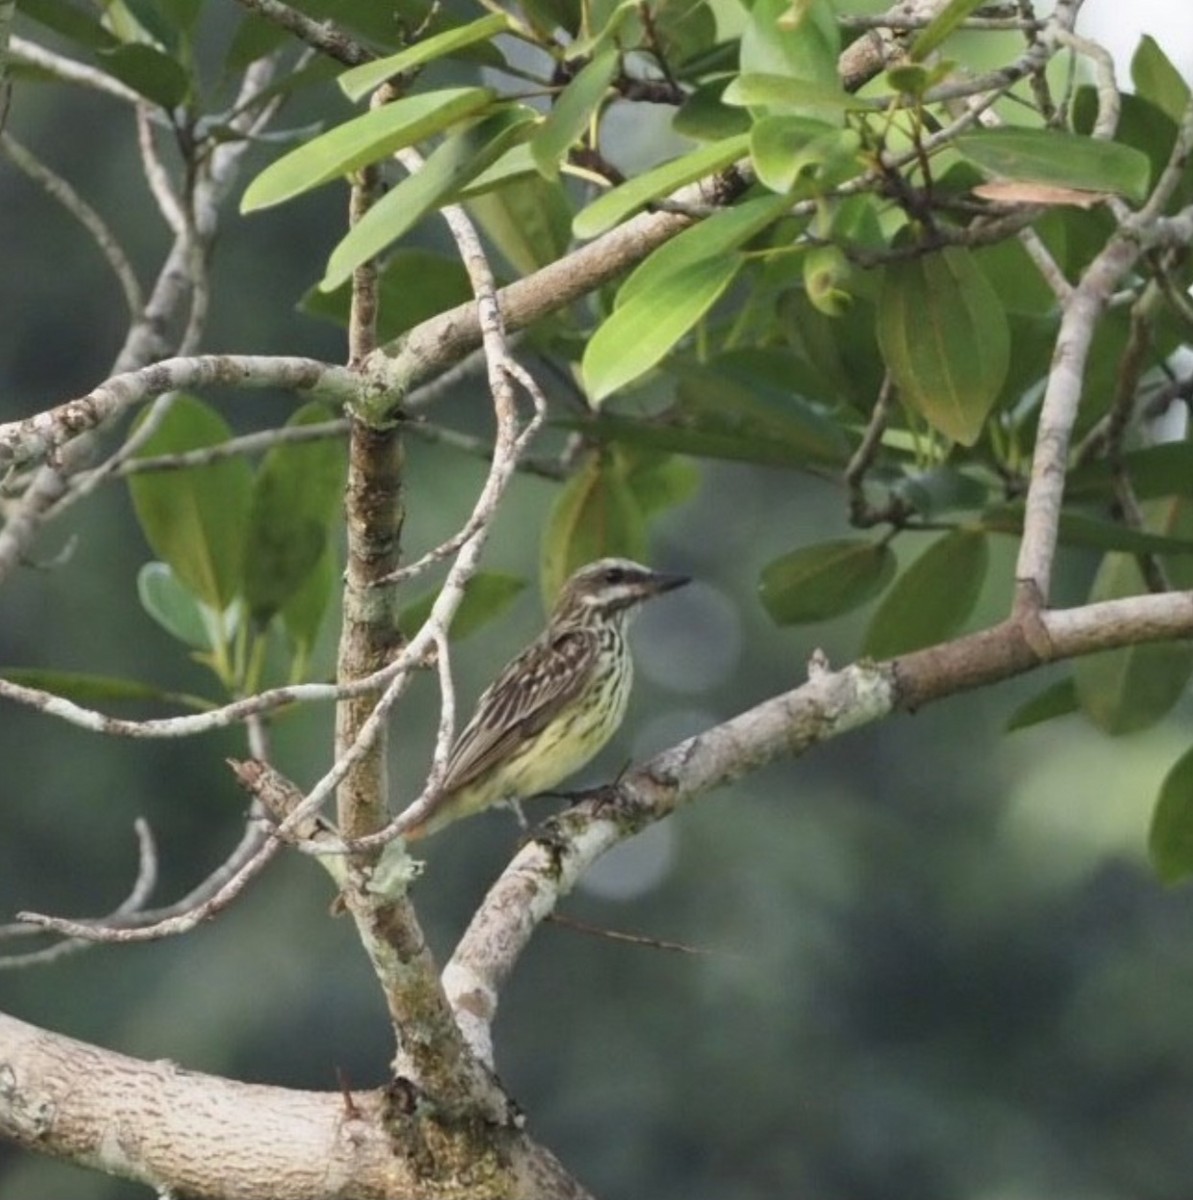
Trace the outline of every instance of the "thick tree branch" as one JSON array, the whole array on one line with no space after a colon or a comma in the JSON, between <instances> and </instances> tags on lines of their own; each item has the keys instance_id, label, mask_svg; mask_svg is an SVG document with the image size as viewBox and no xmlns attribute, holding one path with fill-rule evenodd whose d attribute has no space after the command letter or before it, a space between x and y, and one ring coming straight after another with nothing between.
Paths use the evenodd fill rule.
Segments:
<instances>
[{"instance_id":1,"label":"thick tree branch","mask_svg":"<svg viewBox=\"0 0 1193 1200\"><path fill-rule=\"evenodd\" d=\"M855 664L835 672L813 665L806 683L664 751L546 824L546 834L526 844L490 889L444 971L444 984L468 1040L481 1057L492 1054L491 1030L501 986L539 924L598 857L617 844L699 796L782 758L801 755L820 743L898 712L914 711L931 702L1014 677L1052 662L1121 646L1193 636L1193 592L1141 596L1036 615L1034 622L1010 620L990 629L879 664Z\"/></svg>"},{"instance_id":2,"label":"thick tree branch","mask_svg":"<svg viewBox=\"0 0 1193 1200\"><path fill-rule=\"evenodd\" d=\"M525 1200L583 1200L587 1195L550 1154L513 1127L491 1130L489 1155L469 1168L464 1157L468 1131L419 1110L418 1097L402 1090L316 1093L244 1084L185 1070L167 1061L146 1063L36 1028L0 1014L0 1135L26 1148L146 1184L164 1195L233 1200L439 1200L445 1194L443 1180L452 1179L452 1195L464 1200L510 1196Z\"/></svg>"}]
</instances>

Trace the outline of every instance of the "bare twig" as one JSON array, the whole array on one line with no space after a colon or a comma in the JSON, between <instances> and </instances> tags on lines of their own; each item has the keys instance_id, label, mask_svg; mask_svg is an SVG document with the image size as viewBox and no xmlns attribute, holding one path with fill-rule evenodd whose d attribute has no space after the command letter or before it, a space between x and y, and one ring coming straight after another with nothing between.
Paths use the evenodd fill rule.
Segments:
<instances>
[{"instance_id":1,"label":"bare twig","mask_svg":"<svg viewBox=\"0 0 1193 1200\"><path fill-rule=\"evenodd\" d=\"M317 21L279 0L237 0L243 7L262 16L290 32L308 45L332 58L349 66L358 65L373 59L374 55L365 47L327 22Z\"/></svg>"}]
</instances>

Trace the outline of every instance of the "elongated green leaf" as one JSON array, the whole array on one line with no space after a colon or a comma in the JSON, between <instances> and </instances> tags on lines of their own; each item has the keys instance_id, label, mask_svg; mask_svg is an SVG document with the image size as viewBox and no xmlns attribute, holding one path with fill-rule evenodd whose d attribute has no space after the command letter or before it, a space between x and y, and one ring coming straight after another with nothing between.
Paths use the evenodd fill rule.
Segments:
<instances>
[{"instance_id":1,"label":"elongated green leaf","mask_svg":"<svg viewBox=\"0 0 1193 1200\"><path fill-rule=\"evenodd\" d=\"M737 255L700 260L644 286L632 299L620 307L595 331L587 346L581 363L587 393L594 404L655 366L717 301L734 279L743 262Z\"/></svg>"},{"instance_id":2,"label":"elongated green leaf","mask_svg":"<svg viewBox=\"0 0 1193 1200\"><path fill-rule=\"evenodd\" d=\"M171 692L139 681L96 674L31 668L0 667L0 677L19 685L36 688L81 704L117 701L152 701L183 705L202 712L215 706L201 697Z\"/></svg>"},{"instance_id":3,"label":"elongated green leaf","mask_svg":"<svg viewBox=\"0 0 1193 1200\"><path fill-rule=\"evenodd\" d=\"M563 256L570 242L571 210L562 183L548 181L533 173L519 179L511 180L498 189L467 200L468 210L479 223L485 233L516 272L525 276ZM519 146L504 157L528 150L527 146Z\"/></svg>"},{"instance_id":4,"label":"elongated green leaf","mask_svg":"<svg viewBox=\"0 0 1193 1200\"><path fill-rule=\"evenodd\" d=\"M183 67L176 59L145 43L131 43L100 54L100 61L109 73L143 96L164 108L171 109L183 103L190 89L190 81Z\"/></svg>"},{"instance_id":5,"label":"elongated green leaf","mask_svg":"<svg viewBox=\"0 0 1193 1200\"><path fill-rule=\"evenodd\" d=\"M694 225L660 246L636 267L619 290L615 301L618 308L678 270L695 262L724 255L737 248L777 220L790 205L785 197L762 196L716 214Z\"/></svg>"},{"instance_id":6,"label":"elongated green leaf","mask_svg":"<svg viewBox=\"0 0 1193 1200\"><path fill-rule=\"evenodd\" d=\"M1117 193L1141 202L1146 196L1150 175L1150 165L1146 154L1129 146L1054 130L1007 127L980 130L960 135L951 143L958 152L990 174L1010 180L1048 184L1090 191Z\"/></svg>"},{"instance_id":7,"label":"elongated green leaf","mask_svg":"<svg viewBox=\"0 0 1193 1200\"><path fill-rule=\"evenodd\" d=\"M1074 681L1071 677L1066 677L1051 685L1021 705L1009 718L1006 727L1008 733L1032 727L1057 718L1078 712L1079 708Z\"/></svg>"},{"instance_id":8,"label":"elongated green leaf","mask_svg":"<svg viewBox=\"0 0 1193 1200\"><path fill-rule=\"evenodd\" d=\"M889 658L945 640L959 630L972 613L985 580L989 558L987 536L981 532L958 528L939 538L901 575L887 594L871 620L863 645L863 653L875 658Z\"/></svg>"},{"instance_id":9,"label":"elongated green leaf","mask_svg":"<svg viewBox=\"0 0 1193 1200\"><path fill-rule=\"evenodd\" d=\"M163 628L175 638L199 650L212 649L211 637L198 600L176 577L166 562L151 562L142 566L137 577L138 596L144 609Z\"/></svg>"},{"instance_id":10,"label":"elongated green leaf","mask_svg":"<svg viewBox=\"0 0 1193 1200\"><path fill-rule=\"evenodd\" d=\"M129 487L139 523L154 553L170 566L177 578L211 609L221 612L237 597L242 577L243 551L252 482L251 468L242 459L234 458L184 470L140 473L129 476ZM196 398L180 394L159 427L140 450L140 458L175 453L223 443L231 437L231 430L219 415Z\"/></svg>"},{"instance_id":11,"label":"elongated green leaf","mask_svg":"<svg viewBox=\"0 0 1193 1200\"><path fill-rule=\"evenodd\" d=\"M1189 749L1171 768L1164 779L1152 817L1148 840L1149 855L1156 871L1163 882L1170 885L1182 882L1193 875L1193 749Z\"/></svg>"},{"instance_id":12,"label":"elongated green leaf","mask_svg":"<svg viewBox=\"0 0 1193 1200\"><path fill-rule=\"evenodd\" d=\"M953 247L934 253L889 264L884 270L878 322L878 336L882 355L903 399L917 410L934 427L961 444L974 445L1002 387L1009 368L1010 335L1006 315L997 295L966 249Z\"/></svg>"},{"instance_id":13,"label":"elongated green leaf","mask_svg":"<svg viewBox=\"0 0 1193 1200\"><path fill-rule=\"evenodd\" d=\"M267 453L254 481L245 551L244 596L252 617L263 625L295 594L315 568L323 554L331 523L339 510L346 469L344 446L340 441L330 440L278 444ZM333 416L327 406L315 401L301 407L287 423L290 428L325 422Z\"/></svg>"},{"instance_id":14,"label":"elongated green leaf","mask_svg":"<svg viewBox=\"0 0 1193 1200\"><path fill-rule=\"evenodd\" d=\"M424 249L412 247L398 250L389 257L378 281L379 311L377 330L378 342L385 344L422 321L473 298L466 270L457 257L449 257ZM322 292L313 287L303 298L299 307L303 312L332 321L346 328L349 322L352 287L347 283L332 292Z\"/></svg>"},{"instance_id":15,"label":"elongated green leaf","mask_svg":"<svg viewBox=\"0 0 1193 1200\"><path fill-rule=\"evenodd\" d=\"M474 178L469 180L459 189L454 198L458 201L473 200L504 186L515 179L539 175L529 145L516 143L512 148L506 150L488 167ZM570 238L570 208L568 218L568 230Z\"/></svg>"},{"instance_id":16,"label":"elongated green leaf","mask_svg":"<svg viewBox=\"0 0 1193 1200\"><path fill-rule=\"evenodd\" d=\"M542 126L530 143L532 155L542 175L549 180L558 179L560 162L578 139L601 102L619 66L620 56L615 47L608 47L590 61L568 84L556 100Z\"/></svg>"},{"instance_id":17,"label":"elongated green leaf","mask_svg":"<svg viewBox=\"0 0 1193 1200\"><path fill-rule=\"evenodd\" d=\"M1138 499L1144 500L1173 495L1193 496L1193 442L1175 441L1131 451L1124 455L1122 464L1131 480L1133 489ZM1073 472L1066 484L1066 496L1073 499L1112 496L1114 484L1112 468L1108 462L1098 461L1083 465Z\"/></svg>"},{"instance_id":18,"label":"elongated green leaf","mask_svg":"<svg viewBox=\"0 0 1193 1200\"><path fill-rule=\"evenodd\" d=\"M1062 513L1059 522L1059 537L1062 544L1111 552L1115 551L1130 554L1188 555L1193 552L1193 539L1133 529L1111 521L1089 516L1083 513ZM981 526L991 532L1018 533L1022 531L1022 505L989 508L983 515Z\"/></svg>"},{"instance_id":19,"label":"elongated green leaf","mask_svg":"<svg viewBox=\"0 0 1193 1200\"><path fill-rule=\"evenodd\" d=\"M626 460L615 448L591 454L564 487L557 499L544 529L541 572L544 600L549 608L566 578L581 565L605 556L620 556L640 560L646 557L647 545L646 529L641 507L627 479Z\"/></svg>"},{"instance_id":20,"label":"elongated green leaf","mask_svg":"<svg viewBox=\"0 0 1193 1200\"><path fill-rule=\"evenodd\" d=\"M726 85L723 78L699 85L690 93L672 120L672 129L679 135L701 141L716 141L749 131L751 121L748 114L723 102L722 95Z\"/></svg>"},{"instance_id":21,"label":"elongated green leaf","mask_svg":"<svg viewBox=\"0 0 1193 1200\"><path fill-rule=\"evenodd\" d=\"M241 201L241 211L247 213L275 205L383 158L397 150L443 130L488 105L493 98L491 90L479 88L459 88L411 96L353 118L301 146L271 164L249 184Z\"/></svg>"},{"instance_id":22,"label":"elongated green leaf","mask_svg":"<svg viewBox=\"0 0 1193 1200\"><path fill-rule=\"evenodd\" d=\"M400 237L437 206L453 199L457 191L491 165L515 142L525 137L534 118L530 109L515 106L489 116L468 129L451 137L436 149L420 171L404 180L381 198L335 247L330 257L324 279L319 284L320 290L331 290L345 282L356 268L376 255Z\"/></svg>"},{"instance_id":23,"label":"elongated green leaf","mask_svg":"<svg viewBox=\"0 0 1193 1200\"><path fill-rule=\"evenodd\" d=\"M830 541L800 549L773 561L764 568L760 582L760 598L771 619L781 625L809 623L835 618L859 607L883 590L895 574L897 562L889 546L864 539L849 538Z\"/></svg>"},{"instance_id":24,"label":"elongated green leaf","mask_svg":"<svg viewBox=\"0 0 1193 1200\"><path fill-rule=\"evenodd\" d=\"M912 60L918 62L924 59L955 31L958 26L982 4L984 0L950 0L919 34L913 43L910 54Z\"/></svg>"},{"instance_id":25,"label":"elongated green leaf","mask_svg":"<svg viewBox=\"0 0 1193 1200\"><path fill-rule=\"evenodd\" d=\"M283 605L281 616L287 634L294 644L295 660L291 675L295 680L305 677L307 664L317 642L331 598L339 582L339 567L335 551L329 540L315 567Z\"/></svg>"},{"instance_id":26,"label":"elongated green leaf","mask_svg":"<svg viewBox=\"0 0 1193 1200\"><path fill-rule=\"evenodd\" d=\"M606 231L651 201L729 165L746 154L748 149L748 135L739 135L703 147L646 172L607 192L578 213L573 222L573 231L578 238L592 238Z\"/></svg>"},{"instance_id":27,"label":"elongated green leaf","mask_svg":"<svg viewBox=\"0 0 1193 1200\"><path fill-rule=\"evenodd\" d=\"M105 50L112 49L119 45L118 39L98 20L82 7L62 0L19 0L17 7L24 15L61 35L68 40L93 50Z\"/></svg>"},{"instance_id":28,"label":"elongated green leaf","mask_svg":"<svg viewBox=\"0 0 1193 1200\"><path fill-rule=\"evenodd\" d=\"M1145 729L1162 719L1178 700L1193 676L1193 647L1187 641L1133 645L1080 658L1073 664L1076 689L1081 709L1104 733L1119 735ZM1148 590L1136 556L1112 552L1106 555L1095 578L1090 595L1090 603L1140 594ZM1153 529L1183 533L1193 532L1193 506L1182 498L1148 505L1148 525ZM1188 586L1193 566L1187 561L1166 563L1177 586Z\"/></svg>"},{"instance_id":29,"label":"elongated green leaf","mask_svg":"<svg viewBox=\"0 0 1193 1200\"><path fill-rule=\"evenodd\" d=\"M671 454L639 449L629 449L623 445L620 449L626 460L626 480L638 503L644 517L649 518L660 512L683 503L693 495L700 485L702 476L698 467L686 459Z\"/></svg>"},{"instance_id":30,"label":"elongated green leaf","mask_svg":"<svg viewBox=\"0 0 1193 1200\"><path fill-rule=\"evenodd\" d=\"M834 80L827 82L770 74L742 74L731 81L722 94L722 100L727 105L743 107L759 107L787 112L818 114L825 116L839 115L847 111L872 108L873 102L848 93Z\"/></svg>"},{"instance_id":31,"label":"elongated green leaf","mask_svg":"<svg viewBox=\"0 0 1193 1200\"><path fill-rule=\"evenodd\" d=\"M526 580L518 576L500 572L480 572L469 581L465 588L464 597L454 617L450 630L452 641L459 642L505 612L526 586ZM426 622L439 591L431 591L413 600L402 608L399 618L399 626L407 636L411 636Z\"/></svg>"},{"instance_id":32,"label":"elongated green leaf","mask_svg":"<svg viewBox=\"0 0 1193 1200\"><path fill-rule=\"evenodd\" d=\"M490 14L470 23L429 37L396 54L352 68L339 76L338 83L345 96L354 101L359 100L390 78L483 41L487 41L510 28L509 18L502 14Z\"/></svg>"},{"instance_id":33,"label":"elongated green leaf","mask_svg":"<svg viewBox=\"0 0 1193 1200\"><path fill-rule=\"evenodd\" d=\"M1131 76L1137 93L1163 111L1175 122L1179 123L1190 94L1190 86L1156 41L1148 34L1143 35L1131 61Z\"/></svg>"},{"instance_id":34,"label":"elongated green leaf","mask_svg":"<svg viewBox=\"0 0 1193 1200\"><path fill-rule=\"evenodd\" d=\"M846 157L855 157L858 146L856 132L839 129L814 118L799 116L772 116L756 121L750 133L750 153L761 182L772 191L786 194L803 175L816 175L827 164L841 158L843 150ZM859 162L852 173L862 170Z\"/></svg>"}]
</instances>

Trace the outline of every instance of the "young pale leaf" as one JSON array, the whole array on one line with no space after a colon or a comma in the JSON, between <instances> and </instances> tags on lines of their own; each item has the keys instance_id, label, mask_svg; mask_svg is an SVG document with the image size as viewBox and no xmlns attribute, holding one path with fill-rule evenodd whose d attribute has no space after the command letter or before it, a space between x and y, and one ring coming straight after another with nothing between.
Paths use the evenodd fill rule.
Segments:
<instances>
[{"instance_id":1,"label":"young pale leaf","mask_svg":"<svg viewBox=\"0 0 1193 1200\"><path fill-rule=\"evenodd\" d=\"M977 130L957 136L951 145L964 157L992 175L1006 179L1039 183L1090 191L1117 193L1140 203L1146 196L1150 178L1150 164L1146 154L1129 146L1061 131L1016 127Z\"/></svg>"},{"instance_id":2,"label":"young pale leaf","mask_svg":"<svg viewBox=\"0 0 1193 1200\"><path fill-rule=\"evenodd\" d=\"M495 162L513 143L526 137L534 117L529 109L517 106L494 114L448 139L432 153L421 170L405 179L381 198L333 249L320 290L331 290L345 282L356 268L375 256L413 227L421 218L441 204L450 201L461 188Z\"/></svg>"},{"instance_id":3,"label":"young pale leaf","mask_svg":"<svg viewBox=\"0 0 1193 1200\"><path fill-rule=\"evenodd\" d=\"M822 121L802 116L766 116L755 122L750 134L750 155L761 182L772 191L786 194L805 171L815 172L820 164L834 154L839 136L848 133Z\"/></svg>"},{"instance_id":4,"label":"young pale leaf","mask_svg":"<svg viewBox=\"0 0 1193 1200\"><path fill-rule=\"evenodd\" d=\"M883 590L894 576L897 564L894 554L886 544L851 538L830 541L800 549L773 561L763 569L760 582L760 597L769 616L779 625L810 623L834 618L854 610Z\"/></svg>"},{"instance_id":5,"label":"young pale leaf","mask_svg":"<svg viewBox=\"0 0 1193 1200\"><path fill-rule=\"evenodd\" d=\"M129 487L138 521L154 553L170 566L178 580L211 608L221 613L238 595L242 577L243 551L252 482L251 468L241 458L229 458L203 467L139 473L129 476ZM161 424L139 452L139 458L177 453L222 443L231 437L231 431L220 415L192 396L178 395Z\"/></svg>"},{"instance_id":6,"label":"young pale leaf","mask_svg":"<svg viewBox=\"0 0 1193 1200\"><path fill-rule=\"evenodd\" d=\"M367 95L390 78L483 41L487 41L510 28L510 19L503 14L494 13L462 26L454 28L417 42L399 53L355 67L343 73L337 81L341 89L350 100L356 101Z\"/></svg>"},{"instance_id":7,"label":"young pale leaf","mask_svg":"<svg viewBox=\"0 0 1193 1200\"><path fill-rule=\"evenodd\" d=\"M763 196L742 203L699 222L661 245L636 267L618 291L615 303L618 308L678 270L695 262L725 255L734 250L777 220L790 207L787 198L779 196Z\"/></svg>"},{"instance_id":8,"label":"young pale leaf","mask_svg":"<svg viewBox=\"0 0 1193 1200\"><path fill-rule=\"evenodd\" d=\"M1005 311L997 295L966 248L951 247L935 253L891 263L884 269L877 330L882 356L904 400L921 413L932 426L962 445L974 445L1007 377L1010 360L1010 334Z\"/></svg>"},{"instance_id":9,"label":"young pale leaf","mask_svg":"<svg viewBox=\"0 0 1193 1200\"><path fill-rule=\"evenodd\" d=\"M241 200L241 212L247 213L275 205L347 174L360 167L382 159L398 149L435 134L488 105L493 98L491 90L479 88L458 88L411 96L362 114L311 140L271 164L250 183Z\"/></svg>"},{"instance_id":10,"label":"young pale leaf","mask_svg":"<svg viewBox=\"0 0 1193 1200\"><path fill-rule=\"evenodd\" d=\"M1175 122L1180 122L1190 94L1189 85L1155 40L1149 34L1142 37L1131 61L1131 74L1136 93L1163 111Z\"/></svg>"},{"instance_id":11,"label":"young pale leaf","mask_svg":"<svg viewBox=\"0 0 1193 1200\"><path fill-rule=\"evenodd\" d=\"M595 237L611 228L649 202L695 180L720 170L746 155L749 143L748 135L739 135L703 147L646 172L607 192L578 213L572 223L575 236L583 239Z\"/></svg>"},{"instance_id":12,"label":"young pale leaf","mask_svg":"<svg viewBox=\"0 0 1193 1200\"><path fill-rule=\"evenodd\" d=\"M1149 855L1156 871L1163 882L1170 885L1182 882L1193 875L1193 749L1189 749L1172 767L1164 779L1152 817L1148 840Z\"/></svg>"},{"instance_id":13,"label":"young pale leaf","mask_svg":"<svg viewBox=\"0 0 1193 1200\"><path fill-rule=\"evenodd\" d=\"M696 261L644 287L629 301L615 310L593 334L583 354L582 373L589 398L595 404L655 366L714 304L732 282L744 262L737 254Z\"/></svg>"},{"instance_id":14,"label":"young pale leaf","mask_svg":"<svg viewBox=\"0 0 1193 1200\"><path fill-rule=\"evenodd\" d=\"M939 538L903 573L887 594L871 620L863 645L863 653L877 659L890 658L943 641L957 632L972 613L985 580L989 557L987 537L983 532L958 528Z\"/></svg>"},{"instance_id":15,"label":"young pale leaf","mask_svg":"<svg viewBox=\"0 0 1193 1200\"><path fill-rule=\"evenodd\" d=\"M533 158L543 176L552 181L558 179L560 164L574 143L578 140L603 98L619 66L620 56L615 46L604 48L572 79L557 98L543 124L530 143Z\"/></svg>"},{"instance_id":16,"label":"young pale leaf","mask_svg":"<svg viewBox=\"0 0 1193 1200\"><path fill-rule=\"evenodd\" d=\"M255 621L264 624L285 605L315 569L324 551L330 524L338 512L346 470L343 443L334 439L276 445L267 453L255 477L245 550L244 598ZM332 415L325 405L313 401L299 409L287 424L287 428L326 422Z\"/></svg>"},{"instance_id":17,"label":"young pale leaf","mask_svg":"<svg viewBox=\"0 0 1193 1200\"><path fill-rule=\"evenodd\" d=\"M151 562L143 565L137 576L138 597L145 611L172 636L193 648L206 651L212 648L211 638L199 603L192 592L180 583L167 564L162 562Z\"/></svg>"},{"instance_id":18,"label":"young pale leaf","mask_svg":"<svg viewBox=\"0 0 1193 1200\"><path fill-rule=\"evenodd\" d=\"M924 59L954 32L956 28L982 4L984 0L950 0L933 18L930 22L919 34L913 43L910 54L913 61L919 62Z\"/></svg>"},{"instance_id":19,"label":"young pale leaf","mask_svg":"<svg viewBox=\"0 0 1193 1200\"><path fill-rule=\"evenodd\" d=\"M1008 720L1006 727L1008 733L1028 728L1064 716L1079 712L1079 707L1074 680L1070 677L1066 677L1051 685L1018 707Z\"/></svg>"},{"instance_id":20,"label":"young pale leaf","mask_svg":"<svg viewBox=\"0 0 1193 1200\"><path fill-rule=\"evenodd\" d=\"M567 577L580 566L601 557L616 556L640 560L647 556L646 526L641 507L627 478L626 459L614 449L591 454L559 493L544 529L541 573L544 601L549 608Z\"/></svg>"},{"instance_id":21,"label":"young pale leaf","mask_svg":"<svg viewBox=\"0 0 1193 1200\"><path fill-rule=\"evenodd\" d=\"M463 599L455 614L450 630L452 641L459 642L505 612L526 586L526 581L518 576L500 572L480 572L469 580L465 588ZM402 608L399 618L399 627L409 638L426 622L438 594L436 590L418 597Z\"/></svg>"}]
</instances>

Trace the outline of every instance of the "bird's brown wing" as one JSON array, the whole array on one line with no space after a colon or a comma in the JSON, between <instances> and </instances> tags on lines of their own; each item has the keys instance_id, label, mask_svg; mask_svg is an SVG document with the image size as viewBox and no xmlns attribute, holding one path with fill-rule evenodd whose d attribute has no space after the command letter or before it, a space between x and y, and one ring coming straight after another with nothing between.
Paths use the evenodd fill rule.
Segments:
<instances>
[{"instance_id":1,"label":"bird's brown wing","mask_svg":"<svg viewBox=\"0 0 1193 1200\"><path fill-rule=\"evenodd\" d=\"M581 693L589 681L598 655L598 639L591 631L573 628L534 643L509 664L480 698L473 717L457 739L450 754L442 787L444 794L466 786L510 754L515 745L541 731L565 707Z\"/></svg>"}]
</instances>

